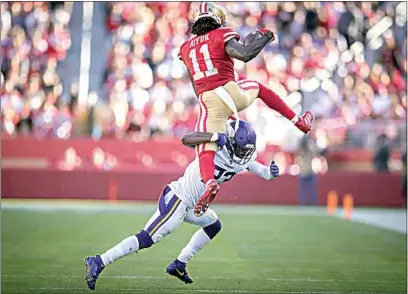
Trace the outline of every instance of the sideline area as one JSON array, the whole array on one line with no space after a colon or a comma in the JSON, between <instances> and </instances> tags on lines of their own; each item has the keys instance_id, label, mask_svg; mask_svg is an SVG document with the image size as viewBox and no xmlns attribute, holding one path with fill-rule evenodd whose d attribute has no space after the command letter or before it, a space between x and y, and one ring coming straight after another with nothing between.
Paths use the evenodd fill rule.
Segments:
<instances>
[{"instance_id":1,"label":"sideline area","mask_svg":"<svg viewBox=\"0 0 408 294\"><path fill-rule=\"evenodd\" d=\"M26 200L2 199L1 205L1 209L40 211L50 211L63 210L76 211L86 213L110 212L117 213L144 213L151 214L156 208L156 203L152 202L121 201L113 203L107 201L93 200L36 200L28 199ZM375 208L355 208L353 212L351 220L362 223L402 233L407 235L407 213L405 209ZM230 205L221 204L212 206L219 214L262 214L285 215L319 215L323 216L327 215L325 207L278 206L240 205ZM336 213L336 217L343 218L344 213L342 209L338 209Z\"/></svg>"}]
</instances>

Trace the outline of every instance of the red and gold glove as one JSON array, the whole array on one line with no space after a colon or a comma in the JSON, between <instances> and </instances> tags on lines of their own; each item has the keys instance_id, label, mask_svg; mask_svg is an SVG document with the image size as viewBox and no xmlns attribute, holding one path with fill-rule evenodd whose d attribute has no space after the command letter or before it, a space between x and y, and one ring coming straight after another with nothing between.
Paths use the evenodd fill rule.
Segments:
<instances>
[{"instance_id":1,"label":"red and gold glove","mask_svg":"<svg viewBox=\"0 0 408 294\"><path fill-rule=\"evenodd\" d=\"M275 36L273 32L267 29L261 28L257 28L257 31L261 33L261 34L266 36L270 41L269 43L275 40Z\"/></svg>"}]
</instances>

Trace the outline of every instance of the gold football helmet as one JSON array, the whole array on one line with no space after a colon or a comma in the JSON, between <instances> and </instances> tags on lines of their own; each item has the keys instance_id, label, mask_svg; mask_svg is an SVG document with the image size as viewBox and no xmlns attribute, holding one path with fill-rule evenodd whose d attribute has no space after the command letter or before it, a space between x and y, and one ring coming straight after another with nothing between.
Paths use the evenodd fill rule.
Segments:
<instances>
[{"instance_id":1,"label":"gold football helmet","mask_svg":"<svg viewBox=\"0 0 408 294\"><path fill-rule=\"evenodd\" d=\"M199 6L195 11L194 16L194 22L203 17L210 17L216 20L217 24L218 23L222 26L226 26L226 17L225 13L221 7L211 2L201 2Z\"/></svg>"}]
</instances>

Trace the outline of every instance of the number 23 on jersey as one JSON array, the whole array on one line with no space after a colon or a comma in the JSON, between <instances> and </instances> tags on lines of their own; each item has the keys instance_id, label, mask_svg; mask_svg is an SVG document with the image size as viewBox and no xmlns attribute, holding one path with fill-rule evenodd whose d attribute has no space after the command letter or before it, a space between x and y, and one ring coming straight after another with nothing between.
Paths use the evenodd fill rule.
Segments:
<instances>
[{"instance_id":1,"label":"number 23 on jersey","mask_svg":"<svg viewBox=\"0 0 408 294\"><path fill-rule=\"evenodd\" d=\"M204 44L200 47L199 52L204 58L206 68L205 72L201 71L199 62L197 58L197 53L195 48L190 51L189 56L192 61L194 72L193 77L194 81L196 81L200 79L218 74L218 70L213 65L209 51L208 46L208 44Z\"/></svg>"}]
</instances>

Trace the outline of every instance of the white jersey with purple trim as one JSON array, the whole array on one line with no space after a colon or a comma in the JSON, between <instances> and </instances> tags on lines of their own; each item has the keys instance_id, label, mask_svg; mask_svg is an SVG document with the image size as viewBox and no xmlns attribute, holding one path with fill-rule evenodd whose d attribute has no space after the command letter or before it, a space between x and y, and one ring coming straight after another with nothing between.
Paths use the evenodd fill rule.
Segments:
<instances>
[{"instance_id":1,"label":"white jersey with purple trim","mask_svg":"<svg viewBox=\"0 0 408 294\"><path fill-rule=\"evenodd\" d=\"M172 190L189 208L193 208L200 197L205 190L205 185L201 177L198 158L194 158L196 159L190 163L186 169L184 175L177 180L170 183L169 186ZM225 146L222 150L217 151L214 159L215 167L214 177L219 184L231 180L232 177L238 173L247 169L251 163L256 160L256 153L255 151L250 160L245 164L240 165L234 162L231 158Z\"/></svg>"}]
</instances>

